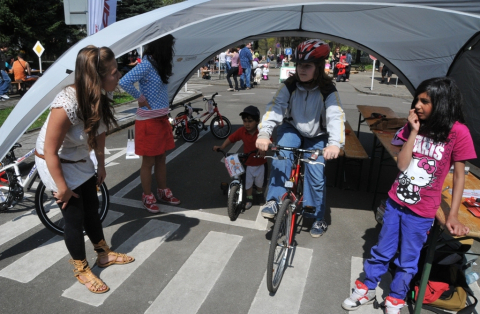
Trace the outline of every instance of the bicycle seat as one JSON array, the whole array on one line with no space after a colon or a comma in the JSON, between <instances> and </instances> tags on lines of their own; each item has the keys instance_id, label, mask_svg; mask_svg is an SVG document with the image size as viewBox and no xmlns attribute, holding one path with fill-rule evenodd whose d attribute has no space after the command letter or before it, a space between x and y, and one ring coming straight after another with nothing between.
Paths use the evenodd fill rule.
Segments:
<instances>
[{"instance_id":1,"label":"bicycle seat","mask_svg":"<svg viewBox=\"0 0 480 314\"><path fill-rule=\"evenodd\" d=\"M192 111L198 113L201 111L203 111L203 108L192 108Z\"/></svg>"},{"instance_id":2,"label":"bicycle seat","mask_svg":"<svg viewBox=\"0 0 480 314\"><path fill-rule=\"evenodd\" d=\"M11 151L16 150L14 149L19 148L23 146L19 143L15 143L11 149L9 150Z\"/></svg>"}]
</instances>

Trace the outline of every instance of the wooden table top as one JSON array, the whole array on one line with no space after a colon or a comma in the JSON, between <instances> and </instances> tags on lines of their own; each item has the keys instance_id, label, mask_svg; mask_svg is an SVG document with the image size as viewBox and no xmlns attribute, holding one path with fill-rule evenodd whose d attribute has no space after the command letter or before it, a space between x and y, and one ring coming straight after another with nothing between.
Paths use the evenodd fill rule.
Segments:
<instances>
[{"instance_id":1,"label":"wooden table top","mask_svg":"<svg viewBox=\"0 0 480 314\"><path fill-rule=\"evenodd\" d=\"M357 105L357 107L360 113L364 118L369 118L365 120L367 123L369 127L379 119L371 118L372 113L378 113L386 116L386 118L399 118L397 114L391 109L387 107L372 106L366 105Z\"/></svg>"},{"instance_id":2,"label":"wooden table top","mask_svg":"<svg viewBox=\"0 0 480 314\"><path fill-rule=\"evenodd\" d=\"M441 206L437 212L436 217L438 223L444 227L446 218L450 210L451 200L452 196L449 191L452 187L453 174L449 173L446 177L443 185L443 189L448 188L447 190L443 191L442 196L442 201ZM470 228L470 233L467 235L471 236L480 237L480 219L472 215L467 209L465 205L463 205L463 197L462 202L459 209L458 218L461 223ZM465 176L465 189L480 189L480 179L479 179L470 173Z\"/></svg>"},{"instance_id":3,"label":"wooden table top","mask_svg":"<svg viewBox=\"0 0 480 314\"><path fill-rule=\"evenodd\" d=\"M386 131L372 130L372 132L377 138L382 145L394 160L397 161L397 157L402 147L403 146L395 146L391 144L391 142L396 132L396 130L390 131Z\"/></svg>"},{"instance_id":4,"label":"wooden table top","mask_svg":"<svg viewBox=\"0 0 480 314\"><path fill-rule=\"evenodd\" d=\"M368 159L368 155L363 147L361 143L356 136L348 121L346 121L345 124L345 155L347 158L362 159Z\"/></svg>"}]
</instances>

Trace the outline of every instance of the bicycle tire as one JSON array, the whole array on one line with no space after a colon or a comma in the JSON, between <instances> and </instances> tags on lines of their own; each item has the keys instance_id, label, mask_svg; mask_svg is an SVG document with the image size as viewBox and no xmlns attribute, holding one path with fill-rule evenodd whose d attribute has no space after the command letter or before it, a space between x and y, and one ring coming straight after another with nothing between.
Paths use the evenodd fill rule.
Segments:
<instances>
[{"instance_id":1,"label":"bicycle tire","mask_svg":"<svg viewBox=\"0 0 480 314\"><path fill-rule=\"evenodd\" d=\"M276 292L280 284L287 266L290 255L290 245L289 241L290 235L290 228L292 215L291 208L291 199L286 198L278 211L273 229L268 258L267 267L267 287L270 293L274 293Z\"/></svg>"},{"instance_id":2,"label":"bicycle tire","mask_svg":"<svg viewBox=\"0 0 480 314\"><path fill-rule=\"evenodd\" d=\"M240 190L240 185L236 184L230 188L230 191L228 197L228 215L231 221L235 221L238 217L240 213L241 209L241 205L239 204L238 203L239 194Z\"/></svg>"},{"instance_id":3,"label":"bicycle tire","mask_svg":"<svg viewBox=\"0 0 480 314\"><path fill-rule=\"evenodd\" d=\"M35 194L35 209L39 218L46 228L58 235L63 235L65 222L55 199L51 193L47 193L46 188L42 181L40 181ZM99 218L102 223L108 212L110 204L109 191L104 181L97 189L97 194L99 197Z\"/></svg>"},{"instance_id":4,"label":"bicycle tire","mask_svg":"<svg viewBox=\"0 0 480 314\"><path fill-rule=\"evenodd\" d=\"M14 176L14 174L13 169L6 169L0 176L0 211L4 211L8 210L11 206L14 199L12 188L12 184Z\"/></svg>"},{"instance_id":5,"label":"bicycle tire","mask_svg":"<svg viewBox=\"0 0 480 314\"><path fill-rule=\"evenodd\" d=\"M187 142L195 142L199 137L199 130L195 126L191 125L189 127L189 133L187 133L187 131L186 127L182 127L181 132L182 138Z\"/></svg>"},{"instance_id":6,"label":"bicycle tire","mask_svg":"<svg viewBox=\"0 0 480 314\"><path fill-rule=\"evenodd\" d=\"M224 123L223 127L220 126L220 116L217 116L212 119L210 126L210 129L213 135L218 138L221 139L227 138L230 135L232 127L230 121L224 116L221 117Z\"/></svg>"}]
</instances>

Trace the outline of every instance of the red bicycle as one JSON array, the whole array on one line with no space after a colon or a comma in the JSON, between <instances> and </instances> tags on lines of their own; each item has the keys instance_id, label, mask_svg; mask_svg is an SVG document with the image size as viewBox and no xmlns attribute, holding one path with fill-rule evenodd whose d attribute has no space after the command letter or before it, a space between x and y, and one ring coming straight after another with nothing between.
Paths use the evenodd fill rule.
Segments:
<instances>
[{"instance_id":1,"label":"red bicycle","mask_svg":"<svg viewBox=\"0 0 480 314\"><path fill-rule=\"evenodd\" d=\"M169 120L172 126L172 130L176 137L181 135L184 140L188 142L193 142L197 140L200 134L200 132L197 126L197 121L192 120L192 113L194 112L198 113L204 109L197 108L192 108L190 103L184 103L184 111L177 114L176 118L172 119L169 112ZM179 106L175 106L175 108L170 108L170 112L171 111Z\"/></svg>"},{"instance_id":2,"label":"red bicycle","mask_svg":"<svg viewBox=\"0 0 480 314\"><path fill-rule=\"evenodd\" d=\"M273 229L268 258L267 267L267 289L272 293L276 292L280 284L287 266L291 262L292 250L295 246L293 236L297 226L297 215L301 215L306 211L312 210L313 208L302 207L303 197L304 167L304 163L315 165L317 164L326 165L322 162L315 161L322 154L322 150L307 150L299 148L279 146L272 145L270 150L275 151L284 150L293 152L293 161L277 154L274 156L267 156L264 158L269 158L293 162L290 179L284 183L287 191L281 198L282 204L277 214ZM311 153L310 157L304 159L304 153Z\"/></svg>"},{"instance_id":3,"label":"red bicycle","mask_svg":"<svg viewBox=\"0 0 480 314\"><path fill-rule=\"evenodd\" d=\"M210 129L213 135L218 138L221 139L227 138L230 134L232 129L230 121L226 117L221 115L219 111L218 106L214 99L218 92L208 99L204 97L203 99L206 103L206 107L207 111L203 114L199 114L193 118L197 123L198 128L201 129L207 130L206 122L213 116L215 116L210 124ZM199 108L194 108L200 111L203 110Z\"/></svg>"}]
</instances>

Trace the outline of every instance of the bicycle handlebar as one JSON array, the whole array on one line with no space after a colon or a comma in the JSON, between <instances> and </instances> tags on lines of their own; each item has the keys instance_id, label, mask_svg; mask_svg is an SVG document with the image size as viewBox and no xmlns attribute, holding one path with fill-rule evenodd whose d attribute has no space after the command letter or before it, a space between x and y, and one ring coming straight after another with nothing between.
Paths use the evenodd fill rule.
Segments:
<instances>
[{"instance_id":1,"label":"bicycle handlebar","mask_svg":"<svg viewBox=\"0 0 480 314\"><path fill-rule=\"evenodd\" d=\"M240 159L248 158L251 154L259 152L256 150L254 150L248 153L238 153L239 160ZM224 156L225 157L232 155L236 154L234 153L227 154L222 150L218 149L217 152L221 152ZM254 158L257 158L255 155Z\"/></svg>"}]
</instances>

